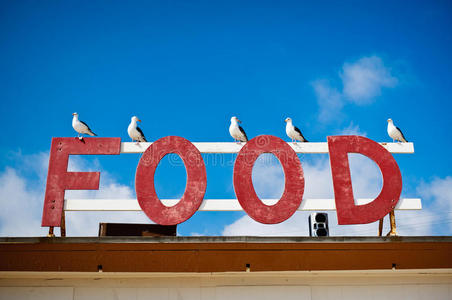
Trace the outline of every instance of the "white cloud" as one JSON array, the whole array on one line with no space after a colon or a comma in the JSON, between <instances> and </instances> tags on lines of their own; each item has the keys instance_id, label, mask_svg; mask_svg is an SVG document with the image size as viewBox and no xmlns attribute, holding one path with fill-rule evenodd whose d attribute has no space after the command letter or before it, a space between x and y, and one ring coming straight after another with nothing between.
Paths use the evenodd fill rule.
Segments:
<instances>
[{"instance_id":1,"label":"white cloud","mask_svg":"<svg viewBox=\"0 0 452 300\"><path fill-rule=\"evenodd\" d=\"M333 88L327 80L318 80L311 83L312 87L313 87L315 92L320 111L318 117L321 122L326 122L332 119L338 119L341 114L341 110L344 104L341 93L335 88Z\"/></svg>"},{"instance_id":2,"label":"white cloud","mask_svg":"<svg viewBox=\"0 0 452 300\"><path fill-rule=\"evenodd\" d=\"M430 226L440 234L447 235L452 235L452 177L448 176L444 178L435 178L429 183L422 182L417 190L418 194L422 197L424 205L424 210L429 214L424 216L410 220L410 225L420 228L425 227L427 222L427 227Z\"/></svg>"},{"instance_id":3,"label":"white cloud","mask_svg":"<svg viewBox=\"0 0 452 300\"><path fill-rule=\"evenodd\" d=\"M110 222L123 223L152 223L151 221L143 212L139 211L140 212L66 212L66 218L67 236L98 236L98 231L99 223L106 223ZM72 190L66 191L65 198L80 199L129 199L134 198L134 193L130 187L118 183L107 171L102 171L101 176L99 190ZM99 168L95 170L102 170ZM87 169L82 170L87 171Z\"/></svg>"},{"instance_id":4,"label":"white cloud","mask_svg":"<svg viewBox=\"0 0 452 300\"><path fill-rule=\"evenodd\" d=\"M367 132L361 130L359 126L360 125L356 125L352 122L350 122L350 124L346 127L338 131L338 135L357 135L366 137L367 136Z\"/></svg>"},{"instance_id":5,"label":"white cloud","mask_svg":"<svg viewBox=\"0 0 452 300\"><path fill-rule=\"evenodd\" d=\"M359 105L363 105L372 103L376 97L380 95L383 88L391 88L396 86L398 82L397 78L391 74L391 70L385 66L381 58L377 56L372 56L368 57L364 57L352 63L345 62L339 75L342 83L342 90L335 88L328 80L322 79L314 81L311 84L314 90L319 107L319 115L318 117L321 122L327 122L340 119L342 115L341 110L346 103L351 103Z\"/></svg>"},{"instance_id":6,"label":"white cloud","mask_svg":"<svg viewBox=\"0 0 452 300\"><path fill-rule=\"evenodd\" d=\"M418 189L418 193L427 199L435 199L435 206L438 211L448 212L452 212L452 177L448 176L443 179L438 178L433 179L431 183L422 183Z\"/></svg>"},{"instance_id":7,"label":"white cloud","mask_svg":"<svg viewBox=\"0 0 452 300\"><path fill-rule=\"evenodd\" d=\"M285 182L283 169L278 160L273 154L265 153L260 155L253 166L252 179L255 190L257 194L260 198L281 198L284 188L284 184Z\"/></svg>"},{"instance_id":8,"label":"white cloud","mask_svg":"<svg viewBox=\"0 0 452 300\"><path fill-rule=\"evenodd\" d=\"M32 156L18 155L22 162L21 167L4 169L0 174L0 236L46 236L47 229L40 226L48 156L41 153ZM397 232L402 235L452 235L452 177L438 178L420 184L416 197L422 198L424 208L420 211L396 211ZM297 212L288 220L278 225L266 225L258 223L247 216L242 217L224 228L223 235L253 235L308 236L308 212ZM67 212L67 236L97 236L99 222L149 223L151 221L141 212L113 212L99 213ZM307 155L301 157L306 182L304 198L334 198L328 156L317 155L312 159ZM281 196L284 185L283 170L272 155L267 154L261 157L253 170L253 179L259 196L267 198L277 198ZM353 188L356 197L374 197L379 193L381 186L381 179L378 168L372 161L359 155L351 155L350 160ZM107 172L102 171L100 191L68 191L68 196L79 198L134 198L132 189L119 183ZM338 226L335 212L329 212L331 235L377 235L378 223L360 225ZM72 170L94 171L103 169L97 161L92 168L83 158L76 158L71 164ZM384 231L388 232L388 218L386 218ZM359 128L351 126L355 130L359 132Z\"/></svg>"},{"instance_id":9,"label":"white cloud","mask_svg":"<svg viewBox=\"0 0 452 300\"><path fill-rule=\"evenodd\" d=\"M0 236L18 236L41 235L45 235L46 230L41 228L40 223L40 219L42 211L42 191L37 191L29 188L29 183L17 173L17 171L11 168L6 168L0 175L0 208Z\"/></svg>"},{"instance_id":10,"label":"white cloud","mask_svg":"<svg viewBox=\"0 0 452 300\"><path fill-rule=\"evenodd\" d=\"M256 222L247 215L243 216L233 223L225 227L222 235L251 235L266 236L279 235L283 236L298 235L305 236L309 234L308 227L308 216L311 212L296 212L293 216L283 223L272 225L267 225ZM305 187L304 198L334 198L334 196L329 158L326 156L318 156L311 160L301 158L305 180ZM350 160L351 172L354 192L356 197L365 198L376 197L381 187L380 173L378 167L369 159L360 155L351 155ZM259 165L260 174L258 178L266 178L266 173L268 169L269 177L260 184L256 185L255 189L260 192L258 195L281 195L283 191L284 174L280 166L274 161L270 161L265 165ZM329 217L330 231L332 235L374 235L365 232L373 228L374 234L376 234L379 226L374 224L364 225L338 226L335 212L330 212Z\"/></svg>"},{"instance_id":11,"label":"white cloud","mask_svg":"<svg viewBox=\"0 0 452 300\"><path fill-rule=\"evenodd\" d=\"M399 235L452 235L452 177L447 177L443 179L438 178L428 183L423 183L414 197L422 197L424 208L420 211L396 211L397 231ZM310 212L296 212L292 217L280 224L268 225L258 223L246 215L237 220L224 228L222 235L291 236L308 236L308 216ZM374 162L360 154L351 154L349 158L351 170L353 190L356 198L375 198L379 193L382 186L382 180L380 170ZM305 189L304 198L334 198L330 167L328 157L317 156L310 160L301 158L305 177ZM269 161L266 165L259 165L259 178L264 178L262 184L258 184L260 195L278 195L278 198L282 194L281 183L284 183L283 172L280 166L273 161ZM378 232L378 222L360 225L337 225L336 212L329 212L330 235L335 236L376 236ZM384 225L384 233L389 232L389 218L385 216ZM270 175L265 181L267 169Z\"/></svg>"},{"instance_id":12,"label":"white cloud","mask_svg":"<svg viewBox=\"0 0 452 300\"><path fill-rule=\"evenodd\" d=\"M373 99L381 94L381 89L385 87L394 87L398 82L397 78L393 77L389 69L384 66L382 59L376 56L369 57L364 57L353 63L345 63L341 74L340 75L343 85L343 94L346 99L356 104L361 105L370 103Z\"/></svg>"},{"instance_id":13,"label":"white cloud","mask_svg":"<svg viewBox=\"0 0 452 300\"><path fill-rule=\"evenodd\" d=\"M48 228L41 228L41 221L48 162L48 154L42 153L31 155L23 155L19 153L15 155L15 159L21 162L16 169L9 167L0 173L0 207L0 236L42 236L46 235ZM66 217L67 236L97 236L100 222L150 223L149 219L141 212L67 212ZM96 191L83 190L77 191L66 191L66 197L96 199L102 198L113 199L121 198L125 199L134 197L133 192L130 187L118 183L109 173L104 171L96 159L90 164L83 158L74 156L70 158L68 170L73 171L101 171L100 188Z\"/></svg>"},{"instance_id":14,"label":"white cloud","mask_svg":"<svg viewBox=\"0 0 452 300\"><path fill-rule=\"evenodd\" d=\"M231 224L225 227L222 233L225 236L305 236L309 235L308 226L307 227L308 214L304 212L296 212L293 216L286 221L279 224L266 225L256 222L247 215L240 218Z\"/></svg>"}]
</instances>

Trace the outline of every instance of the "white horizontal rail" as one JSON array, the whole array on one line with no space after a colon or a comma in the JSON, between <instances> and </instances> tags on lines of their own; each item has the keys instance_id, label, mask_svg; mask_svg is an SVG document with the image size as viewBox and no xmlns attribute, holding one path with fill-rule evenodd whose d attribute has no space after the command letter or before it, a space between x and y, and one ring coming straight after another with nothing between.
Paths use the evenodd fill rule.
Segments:
<instances>
[{"instance_id":1,"label":"white horizontal rail","mask_svg":"<svg viewBox=\"0 0 452 300\"><path fill-rule=\"evenodd\" d=\"M65 199L64 206L64 211L142 211L136 199ZM204 199L198 211L244 211L236 199ZM335 210L335 199L303 199L302 203L298 209L300 211L322 211ZM407 198L403 199L400 199L395 209L398 210L418 210L422 209L421 199L417 198ZM162 203L167 206L174 206L180 199L162 199ZM370 202L374 199L356 199L355 201L357 205L362 205ZM279 199L263 199L262 202L267 205L274 205Z\"/></svg>"},{"instance_id":2,"label":"white horizontal rail","mask_svg":"<svg viewBox=\"0 0 452 300\"><path fill-rule=\"evenodd\" d=\"M224 142L193 142L194 146L202 153L238 153L245 144L246 143ZM295 143L289 142L289 144L296 153L328 153L328 144L325 142L309 143ZM414 147L413 143L379 143L391 153L414 153ZM143 153L152 143L123 142L121 145L121 153Z\"/></svg>"}]
</instances>

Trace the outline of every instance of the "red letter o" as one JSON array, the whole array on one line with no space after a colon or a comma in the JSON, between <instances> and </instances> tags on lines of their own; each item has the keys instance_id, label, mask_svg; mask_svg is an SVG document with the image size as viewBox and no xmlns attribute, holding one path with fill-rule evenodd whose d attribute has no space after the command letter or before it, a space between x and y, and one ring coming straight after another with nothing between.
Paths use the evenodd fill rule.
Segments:
<instances>
[{"instance_id":1,"label":"red letter o","mask_svg":"<svg viewBox=\"0 0 452 300\"><path fill-rule=\"evenodd\" d=\"M173 225L181 223L190 218L197 210L201 204L206 190L207 181L205 165L199 150L190 142L182 137L172 136L167 136L156 141L144 152L137 167L135 187L138 201L142 209L151 220L162 225ZM187 181L185 191L181 199L176 205L169 207L162 204L156 193L154 183L154 175L158 164L163 157L171 152L179 155L182 159L185 165L187 172Z\"/></svg>"},{"instance_id":2,"label":"red letter o","mask_svg":"<svg viewBox=\"0 0 452 300\"><path fill-rule=\"evenodd\" d=\"M281 139L277 137L269 135L262 135L249 140L240 151L238 155L234 166L233 175L234 188L238 201L249 216L258 222L266 224L276 224L284 221L293 215L301 204L304 191L304 182L303 171L300 160L293 149L285 142ZM252 168L258 156L263 153L272 153L278 158L284 170L285 176L285 187L284 192L281 198L276 204L269 206L264 204L258 197L254 189L252 181Z\"/></svg>"}]
</instances>

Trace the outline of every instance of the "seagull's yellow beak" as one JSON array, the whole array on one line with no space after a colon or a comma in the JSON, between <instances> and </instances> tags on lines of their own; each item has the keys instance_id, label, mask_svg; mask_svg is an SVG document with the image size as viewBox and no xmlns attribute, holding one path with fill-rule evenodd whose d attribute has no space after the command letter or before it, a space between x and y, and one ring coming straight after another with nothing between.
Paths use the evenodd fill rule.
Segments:
<instances>
[{"instance_id":1,"label":"seagull's yellow beak","mask_svg":"<svg viewBox=\"0 0 452 300\"><path fill-rule=\"evenodd\" d=\"M238 119L236 120L240 123L242 123L242 121Z\"/></svg>"},{"instance_id":2,"label":"seagull's yellow beak","mask_svg":"<svg viewBox=\"0 0 452 300\"><path fill-rule=\"evenodd\" d=\"M139 119L136 120L139 122L141 122L141 120Z\"/></svg>"}]
</instances>

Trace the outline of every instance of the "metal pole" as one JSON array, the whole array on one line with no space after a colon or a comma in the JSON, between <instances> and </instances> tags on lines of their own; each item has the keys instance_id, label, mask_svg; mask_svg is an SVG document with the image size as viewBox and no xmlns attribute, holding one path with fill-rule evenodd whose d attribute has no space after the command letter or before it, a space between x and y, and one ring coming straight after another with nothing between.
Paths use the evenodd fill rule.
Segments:
<instances>
[{"instance_id":1,"label":"metal pole","mask_svg":"<svg viewBox=\"0 0 452 300\"><path fill-rule=\"evenodd\" d=\"M382 236L383 226L384 216L383 218L379 220L379 225L378 236Z\"/></svg>"},{"instance_id":2,"label":"metal pole","mask_svg":"<svg viewBox=\"0 0 452 300\"><path fill-rule=\"evenodd\" d=\"M61 225L60 227L61 237L65 237L66 235L65 218L65 211L63 210L62 212Z\"/></svg>"},{"instance_id":3,"label":"metal pole","mask_svg":"<svg viewBox=\"0 0 452 300\"><path fill-rule=\"evenodd\" d=\"M386 235L391 236L397 236L396 228L395 215L394 210L392 210L389 215L390 219L390 225L391 229L389 233Z\"/></svg>"},{"instance_id":4,"label":"metal pole","mask_svg":"<svg viewBox=\"0 0 452 300\"><path fill-rule=\"evenodd\" d=\"M52 226L49 227L49 232L47 236L50 237L54 237L55 236L54 233L54 227Z\"/></svg>"}]
</instances>

